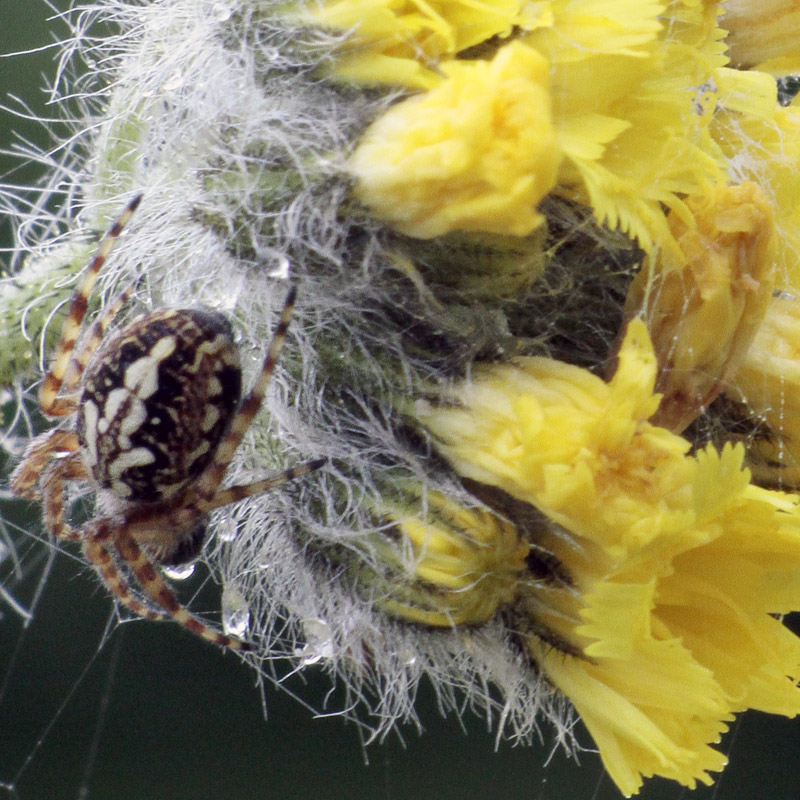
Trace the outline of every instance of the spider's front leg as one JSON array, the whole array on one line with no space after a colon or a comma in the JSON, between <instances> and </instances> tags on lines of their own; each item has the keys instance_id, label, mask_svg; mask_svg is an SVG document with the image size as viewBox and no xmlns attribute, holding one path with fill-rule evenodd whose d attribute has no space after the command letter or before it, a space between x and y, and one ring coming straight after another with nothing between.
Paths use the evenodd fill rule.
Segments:
<instances>
[{"instance_id":1,"label":"spider's front leg","mask_svg":"<svg viewBox=\"0 0 800 800\"><path fill-rule=\"evenodd\" d=\"M40 387L39 401L42 411L49 416L67 416L76 410L75 398L69 396L65 397L61 395L62 390L68 393L78 386L84 365L100 341L102 333L131 292L130 287L110 306L95 325L86 345L74 352L88 304L89 297L97 279L98 274L121 232L140 203L141 194L131 200L119 218L115 221L102 240L81 281L72 299L52 364Z\"/></svg>"},{"instance_id":2,"label":"spider's front leg","mask_svg":"<svg viewBox=\"0 0 800 800\"><path fill-rule=\"evenodd\" d=\"M72 452L59 459L52 462L43 471L40 483L43 498L45 525L49 533L56 538L69 541L79 541L82 537L81 532L72 527L64 519L64 512L65 504L64 500L66 483L73 481L84 480L89 476L78 452Z\"/></svg>"},{"instance_id":3,"label":"spider's front leg","mask_svg":"<svg viewBox=\"0 0 800 800\"><path fill-rule=\"evenodd\" d=\"M86 557L97 569L103 581L120 603L138 616L153 621L165 621L171 619L169 615L160 613L149 608L134 596L128 583L118 568L107 545L107 541L111 538L112 520L107 517L95 519L86 524L80 533L80 537L83 541L83 550Z\"/></svg>"},{"instance_id":4,"label":"spider's front leg","mask_svg":"<svg viewBox=\"0 0 800 800\"><path fill-rule=\"evenodd\" d=\"M155 604L164 609L171 618L197 635L220 646L243 651L252 650L251 645L234 637L229 636L197 619L182 605L136 540L137 528L144 535L149 531L160 528L192 531L202 520L196 510L178 509L171 514L167 512L157 512L149 514L134 512L135 519L127 519L124 513L114 518L99 518L88 524L84 547L87 558L97 565L109 589L127 606L136 613L149 619L160 618L133 598L127 585L112 559L108 545L112 542L119 555L129 566L134 576L144 592Z\"/></svg>"},{"instance_id":5,"label":"spider's front leg","mask_svg":"<svg viewBox=\"0 0 800 800\"><path fill-rule=\"evenodd\" d=\"M195 506L204 513L239 501L248 497L265 493L276 487L321 468L327 463L327 459L321 458L285 470L281 472L247 484L236 485L217 490L216 494L208 499L197 497Z\"/></svg>"},{"instance_id":6,"label":"spider's front leg","mask_svg":"<svg viewBox=\"0 0 800 800\"><path fill-rule=\"evenodd\" d=\"M74 431L55 429L46 432L33 439L27 447L22 460L12 473L10 480L10 487L12 492L21 497L32 500L40 500L41 493L36 487L47 464L52 458L58 458L65 454L75 453L79 448L79 443L77 435Z\"/></svg>"}]
</instances>

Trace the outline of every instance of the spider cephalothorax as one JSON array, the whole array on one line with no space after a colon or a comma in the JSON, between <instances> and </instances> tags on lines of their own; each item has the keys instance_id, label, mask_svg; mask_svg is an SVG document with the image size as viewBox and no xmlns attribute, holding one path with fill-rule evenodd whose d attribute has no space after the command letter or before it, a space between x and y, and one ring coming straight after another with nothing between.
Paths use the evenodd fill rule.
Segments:
<instances>
[{"instance_id":1,"label":"spider cephalothorax","mask_svg":"<svg viewBox=\"0 0 800 800\"><path fill-rule=\"evenodd\" d=\"M106 336L106 330L133 290L127 290L107 307L90 329L80 337L87 301L101 267L140 199L136 196L106 235L74 296L53 364L41 386L40 407L46 415L66 417L74 424L49 431L32 441L11 479L12 491L24 497L43 500L46 528L57 538L82 542L85 553L119 601L138 614L150 619L173 618L207 640L241 650L250 646L197 620L180 604L153 564L177 565L197 556L205 538L207 515L211 510L262 492L322 466L321 459L246 485L219 488L226 470L244 434L259 409L286 334L296 292L291 288L257 379L247 397L241 401L241 368L229 321L220 313L207 309L162 309L145 314ZM71 481L88 481L98 493L98 515L76 530L64 518L64 486ZM112 548L121 558L159 612L135 597L114 559Z\"/></svg>"}]
</instances>

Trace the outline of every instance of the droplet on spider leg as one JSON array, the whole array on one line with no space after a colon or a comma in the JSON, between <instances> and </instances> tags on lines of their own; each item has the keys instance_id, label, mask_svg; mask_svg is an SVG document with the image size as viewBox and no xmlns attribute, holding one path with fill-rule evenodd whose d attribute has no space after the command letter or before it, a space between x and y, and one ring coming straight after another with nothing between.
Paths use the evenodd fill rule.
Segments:
<instances>
[{"instance_id":1,"label":"droplet on spider leg","mask_svg":"<svg viewBox=\"0 0 800 800\"><path fill-rule=\"evenodd\" d=\"M324 659L331 659L334 654L334 643L330 625L324 620L316 618L305 618L301 623L306 639L306 644L301 648L295 649L295 655L301 659L301 663L305 666L317 663Z\"/></svg>"},{"instance_id":2,"label":"droplet on spider leg","mask_svg":"<svg viewBox=\"0 0 800 800\"><path fill-rule=\"evenodd\" d=\"M194 561L189 563L171 566L167 566L163 568L164 573L172 580L180 581L188 579L195 572L195 565Z\"/></svg>"},{"instance_id":3,"label":"droplet on spider leg","mask_svg":"<svg viewBox=\"0 0 800 800\"><path fill-rule=\"evenodd\" d=\"M223 629L226 634L238 637L244 637L249 630L250 620L250 611L245 598L239 589L232 585L228 584L223 589L221 604Z\"/></svg>"}]
</instances>

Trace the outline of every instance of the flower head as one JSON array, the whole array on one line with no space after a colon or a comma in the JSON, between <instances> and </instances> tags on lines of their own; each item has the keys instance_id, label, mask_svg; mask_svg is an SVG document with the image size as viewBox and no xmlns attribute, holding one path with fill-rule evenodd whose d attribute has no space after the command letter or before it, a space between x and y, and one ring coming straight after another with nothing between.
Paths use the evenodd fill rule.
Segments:
<instances>
[{"instance_id":1,"label":"flower head","mask_svg":"<svg viewBox=\"0 0 800 800\"><path fill-rule=\"evenodd\" d=\"M547 62L539 53L517 42L502 48L492 61L452 62L442 67L446 80L425 94L399 102L370 126L348 164L357 181L355 195L376 216L389 222L397 231L419 238L429 238L453 231L475 231L526 236L543 221L535 206L553 187L560 159L551 122Z\"/></svg>"},{"instance_id":2,"label":"flower head","mask_svg":"<svg viewBox=\"0 0 800 800\"><path fill-rule=\"evenodd\" d=\"M525 576L529 545L511 523L485 509L468 509L440 494L430 494L421 505L419 497L405 507L399 505L384 509L394 525L372 543L380 550L380 563L386 572L383 579L386 595L377 602L390 614L412 622L441 627L486 623L494 618L499 609L512 603Z\"/></svg>"},{"instance_id":3,"label":"flower head","mask_svg":"<svg viewBox=\"0 0 800 800\"><path fill-rule=\"evenodd\" d=\"M448 230L476 230L526 235L538 219L529 208L551 189L591 205L598 220L636 237L643 248L675 247L662 207L683 210L682 195L699 193L704 185L724 180L724 163L708 128L716 104L723 105L732 88L714 79L726 63L714 11L685 1L672 4L673 24L665 25L663 2L598 3L594 0L556 0L522 9L512 6L495 6L485 21L503 20L493 27L457 26L471 42L436 48L437 77L419 78L429 64L419 47L403 55L404 70L391 61L398 85L426 89L428 93L402 102L372 124L353 158L352 167L359 179L356 196L394 229L417 236L432 236ZM314 12L326 19L335 11L352 21L351 45L359 52L335 63L353 80L353 57L362 65L363 78L387 75L386 41L399 41L405 49L409 41L407 6L380 7L384 27L398 36L368 36L369 23L357 23L353 4L345 0ZM433 210L435 190L455 191L454 207L464 202L452 177L473 170L477 176L469 195L476 209L446 225ZM479 49L477 57L454 60L454 55L475 44L493 41L489 34L504 36L513 20L521 39L500 45L489 71ZM512 170L488 157L487 135L519 155ZM436 19L446 31L459 20L460 5L445 3ZM513 90L507 70L512 66L535 85ZM504 206L480 184L486 181L511 199ZM426 226L421 219L430 211L435 220ZM740 85L734 75L727 75L727 84ZM428 181L420 174L423 167L431 172ZM404 172L409 186L396 176Z\"/></svg>"},{"instance_id":4,"label":"flower head","mask_svg":"<svg viewBox=\"0 0 800 800\"><path fill-rule=\"evenodd\" d=\"M626 301L626 316L641 315L646 319L660 366L655 389L664 396L653 421L679 433L720 394L739 368L766 313L775 282L774 260L777 246L771 205L764 191L751 182L737 186L710 187L705 194L685 200L689 216L670 215L669 224L680 253L669 250L647 260L632 283Z\"/></svg>"},{"instance_id":5,"label":"flower head","mask_svg":"<svg viewBox=\"0 0 800 800\"><path fill-rule=\"evenodd\" d=\"M620 349L618 370L608 384L582 369L544 359L526 359L501 367L486 367L452 394L457 407L443 406L419 415L436 439L438 448L463 476L497 487L532 506L558 524L537 532L536 543L554 556L580 596L564 591L537 598L542 589L534 584L523 587L516 613L532 615L551 635L531 634L524 639L528 652L555 686L571 699L595 739L608 771L625 794L638 791L643 776L658 774L691 786L724 767L725 757L713 748L735 713L751 706L789 715L800 712L800 693L794 683L800 672L800 641L774 618L795 601L800 565L800 510L795 499L753 487L743 466L744 448L726 446L720 454L711 446L692 457L686 440L650 422L660 398L652 393L656 375L654 352L642 320L633 319ZM574 650L568 656L551 641L570 642Z\"/></svg>"},{"instance_id":6,"label":"flower head","mask_svg":"<svg viewBox=\"0 0 800 800\"><path fill-rule=\"evenodd\" d=\"M275 4L245 0L102 1L76 7L66 51L92 68L57 89L81 111L68 140L42 157L64 156L18 227L35 254L0 293L5 345L0 376L31 378L85 253L87 237L134 191L145 199L99 279L105 299L135 281L134 307L208 305L230 312L247 379L258 369L289 279L299 287L292 329L263 408L230 469L231 481L245 483L308 458L329 458L313 479L247 500L213 517L203 558L219 577L226 621L258 646L248 658L263 677L321 662L343 687L344 709L377 736L415 715L416 688L427 679L445 711L476 708L497 724L497 734L523 740L538 734L543 714L565 742L572 730L565 695L587 723L613 779L629 794L654 773L692 786L723 766L716 742L736 712L751 707L789 715L797 712L798 644L776 616L800 606L798 499L753 484L746 463L761 484L795 481L795 434L789 420L797 335L788 296L800 283L798 107L779 108L773 75L729 64L721 3L710 0L430 0L316 0ZM734 434L716 405L749 409ZM95 17L104 23L97 39L85 27Z\"/></svg>"},{"instance_id":7,"label":"flower head","mask_svg":"<svg viewBox=\"0 0 800 800\"><path fill-rule=\"evenodd\" d=\"M748 448L748 464L757 479L767 485L779 486L785 489L796 489L800 484L800 369L800 302L791 295L771 298L765 318L746 357L726 391L730 398L744 407L746 416L762 421L763 427Z\"/></svg>"},{"instance_id":8,"label":"flower head","mask_svg":"<svg viewBox=\"0 0 800 800\"><path fill-rule=\"evenodd\" d=\"M740 181L751 181L761 187L771 204L774 223L781 241L775 256L775 278L777 287L792 292L800 292L800 190L800 175L796 167L800 154L800 103L796 100L786 108L777 106L773 81L770 99L766 109L758 102L758 113L746 114L720 113L713 122L713 135L729 160L731 173Z\"/></svg>"}]
</instances>

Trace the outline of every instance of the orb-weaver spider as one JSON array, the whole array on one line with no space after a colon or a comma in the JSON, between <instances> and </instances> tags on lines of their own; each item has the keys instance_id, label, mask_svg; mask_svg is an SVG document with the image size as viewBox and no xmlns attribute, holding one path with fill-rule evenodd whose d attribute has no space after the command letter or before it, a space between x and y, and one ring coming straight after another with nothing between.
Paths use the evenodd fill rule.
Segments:
<instances>
[{"instance_id":1,"label":"orb-weaver spider","mask_svg":"<svg viewBox=\"0 0 800 800\"><path fill-rule=\"evenodd\" d=\"M197 556L205 538L207 514L212 510L268 490L323 466L321 458L249 484L220 488L224 475L245 433L259 409L286 335L296 293L291 287L259 373L249 394L241 401L241 369L230 323L223 314L206 308L154 310L105 335L109 325L132 293L132 286L109 304L85 334L80 333L89 297L102 266L142 197L136 196L107 232L73 297L52 365L41 384L39 403L44 415L69 418L69 423L33 439L12 476L11 488L17 495L43 501L46 528L57 539L81 542L86 556L117 600L137 615L150 619L173 619L201 637L225 647L248 651L252 645L218 631L193 616L178 600L155 565L181 565ZM76 530L65 518L64 497L67 482L86 481L96 489L99 513ZM149 599L161 610L156 610L135 597L112 552L116 552Z\"/></svg>"}]
</instances>

